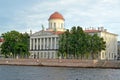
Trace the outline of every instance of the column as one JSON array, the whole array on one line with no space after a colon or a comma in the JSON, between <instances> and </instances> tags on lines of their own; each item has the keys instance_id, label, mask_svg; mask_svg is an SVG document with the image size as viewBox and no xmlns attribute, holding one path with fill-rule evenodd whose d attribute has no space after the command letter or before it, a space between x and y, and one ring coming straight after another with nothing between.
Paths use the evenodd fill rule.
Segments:
<instances>
[{"instance_id":1,"label":"column","mask_svg":"<svg viewBox=\"0 0 120 80\"><path fill-rule=\"evenodd\" d=\"M45 52L46 57L44 58L48 59L48 52Z\"/></svg>"},{"instance_id":2,"label":"column","mask_svg":"<svg viewBox=\"0 0 120 80\"><path fill-rule=\"evenodd\" d=\"M40 44L39 42L40 48L41 51L41 37L40 40Z\"/></svg>"},{"instance_id":3,"label":"column","mask_svg":"<svg viewBox=\"0 0 120 80\"><path fill-rule=\"evenodd\" d=\"M55 59L55 55L54 57L55 53L53 51L52 55L53 59Z\"/></svg>"},{"instance_id":4,"label":"column","mask_svg":"<svg viewBox=\"0 0 120 80\"><path fill-rule=\"evenodd\" d=\"M36 50L38 50L38 38L36 38Z\"/></svg>"},{"instance_id":5,"label":"column","mask_svg":"<svg viewBox=\"0 0 120 80\"><path fill-rule=\"evenodd\" d=\"M43 49L45 49L45 38L43 38Z\"/></svg>"},{"instance_id":6,"label":"column","mask_svg":"<svg viewBox=\"0 0 120 80\"><path fill-rule=\"evenodd\" d=\"M54 49L56 49L56 36L54 39L55 40L54 43L55 41L54 45Z\"/></svg>"},{"instance_id":7,"label":"column","mask_svg":"<svg viewBox=\"0 0 120 80\"><path fill-rule=\"evenodd\" d=\"M52 36L51 39L50 47L52 50Z\"/></svg>"},{"instance_id":8,"label":"column","mask_svg":"<svg viewBox=\"0 0 120 80\"><path fill-rule=\"evenodd\" d=\"M49 58L49 48L50 50L49 43L49 36L47 39L47 50L48 48L47 52L48 50L47 55L48 60Z\"/></svg>"},{"instance_id":9,"label":"column","mask_svg":"<svg viewBox=\"0 0 120 80\"><path fill-rule=\"evenodd\" d=\"M35 39L33 37L33 50L35 50Z\"/></svg>"},{"instance_id":10,"label":"column","mask_svg":"<svg viewBox=\"0 0 120 80\"><path fill-rule=\"evenodd\" d=\"M56 49L60 48L59 47L59 40L57 36L56 41Z\"/></svg>"},{"instance_id":11,"label":"column","mask_svg":"<svg viewBox=\"0 0 120 80\"><path fill-rule=\"evenodd\" d=\"M30 50L32 50L32 39L30 37Z\"/></svg>"},{"instance_id":12,"label":"column","mask_svg":"<svg viewBox=\"0 0 120 80\"><path fill-rule=\"evenodd\" d=\"M47 38L47 44L46 42L47 46L47 49L49 49L49 38Z\"/></svg>"}]
</instances>

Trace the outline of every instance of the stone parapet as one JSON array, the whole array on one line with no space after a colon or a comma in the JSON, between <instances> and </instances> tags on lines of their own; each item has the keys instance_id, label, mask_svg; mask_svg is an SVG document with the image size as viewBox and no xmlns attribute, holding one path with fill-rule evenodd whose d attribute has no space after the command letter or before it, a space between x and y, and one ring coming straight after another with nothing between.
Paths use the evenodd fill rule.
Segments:
<instances>
[{"instance_id":1,"label":"stone parapet","mask_svg":"<svg viewBox=\"0 0 120 80\"><path fill-rule=\"evenodd\" d=\"M91 60L86 60L72 59L0 59L0 65L14 65L29 66L44 66L59 67L71 67L86 68L120 68L120 61L105 61Z\"/></svg>"}]
</instances>

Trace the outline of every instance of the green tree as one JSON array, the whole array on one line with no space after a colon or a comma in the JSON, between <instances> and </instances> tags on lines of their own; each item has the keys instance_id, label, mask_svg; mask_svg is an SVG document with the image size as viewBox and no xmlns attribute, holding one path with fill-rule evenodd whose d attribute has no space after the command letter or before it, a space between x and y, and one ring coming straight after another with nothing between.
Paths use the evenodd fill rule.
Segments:
<instances>
[{"instance_id":1,"label":"green tree","mask_svg":"<svg viewBox=\"0 0 120 80\"><path fill-rule=\"evenodd\" d=\"M62 58L64 58L68 56L63 56L69 54L69 44L70 46L69 41L69 34L70 36L69 30L65 30L67 31L61 35L60 34L59 46L59 50L58 50L61 54Z\"/></svg>"},{"instance_id":2,"label":"green tree","mask_svg":"<svg viewBox=\"0 0 120 80\"><path fill-rule=\"evenodd\" d=\"M69 30L65 31L61 36L60 34L59 45L59 54L60 52L63 58L65 53L66 53L66 55L68 58L72 56L73 59L73 57L78 59L80 56L82 60L83 57L84 59L84 55L87 55L87 58L89 54L90 55L92 56L92 59L94 59L98 53L102 50L105 50L105 41L96 34L92 35L90 35L84 32L82 28L78 26L77 29L74 25L74 28L73 26L69 32Z\"/></svg>"},{"instance_id":3,"label":"green tree","mask_svg":"<svg viewBox=\"0 0 120 80\"><path fill-rule=\"evenodd\" d=\"M28 44L29 37L27 33L23 34L20 33L16 31L10 31L12 32L3 33L2 36L4 38L4 42L1 46L2 50L1 51L3 55L4 53L5 57L14 57L14 59L17 55L18 57L19 52L20 54L21 55L24 53L28 54L29 53L28 50L29 45ZM21 53L19 51L19 50L23 50ZM19 46L22 45L21 47Z\"/></svg>"},{"instance_id":4,"label":"green tree","mask_svg":"<svg viewBox=\"0 0 120 80\"><path fill-rule=\"evenodd\" d=\"M81 56L81 60L84 55L86 51L85 52L86 46L85 42L86 44L85 39L85 37L86 35L82 28L78 26L77 29L77 34L76 32L77 40L77 57L78 59L80 55Z\"/></svg>"},{"instance_id":5,"label":"green tree","mask_svg":"<svg viewBox=\"0 0 120 80\"><path fill-rule=\"evenodd\" d=\"M73 29L70 30L71 35L70 33L71 38L70 36L71 40L70 39L71 43L70 41L71 49L72 54L74 57L75 58L77 54L77 35L76 37L77 30L75 26L71 28Z\"/></svg>"},{"instance_id":6,"label":"green tree","mask_svg":"<svg viewBox=\"0 0 120 80\"><path fill-rule=\"evenodd\" d=\"M98 56L97 58L98 54L101 50L105 50L106 46L105 44L107 43L102 39L104 38L100 38L97 34L93 34L95 35L91 36L91 38L89 38L89 45L90 43L89 48L90 52L92 57L92 59L98 58Z\"/></svg>"}]
</instances>

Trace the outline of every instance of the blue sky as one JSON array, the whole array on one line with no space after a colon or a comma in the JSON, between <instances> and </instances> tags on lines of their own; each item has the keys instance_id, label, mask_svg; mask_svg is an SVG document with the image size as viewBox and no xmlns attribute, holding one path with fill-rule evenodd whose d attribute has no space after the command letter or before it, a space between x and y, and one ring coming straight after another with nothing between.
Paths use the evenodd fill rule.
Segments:
<instances>
[{"instance_id":1,"label":"blue sky","mask_svg":"<svg viewBox=\"0 0 120 80\"><path fill-rule=\"evenodd\" d=\"M41 30L41 25L43 24L45 28L48 28L48 19L50 15L56 11L60 12L64 17L65 19L65 28L69 29L73 26L80 26L84 28L93 27L97 28L102 26L110 32L113 33L120 35L120 0L0 0L0 34L13 30L16 30L20 32L29 32L30 29L34 32ZM120 40L120 37L117 38Z\"/></svg>"}]
</instances>

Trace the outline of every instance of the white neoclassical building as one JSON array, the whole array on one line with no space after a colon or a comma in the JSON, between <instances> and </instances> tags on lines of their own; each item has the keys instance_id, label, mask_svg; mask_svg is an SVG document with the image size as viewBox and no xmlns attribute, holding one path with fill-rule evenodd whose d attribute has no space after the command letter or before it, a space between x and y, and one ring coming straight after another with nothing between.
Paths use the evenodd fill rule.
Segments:
<instances>
[{"instance_id":1,"label":"white neoclassical building","mask_svg":"<svg viewBox=\"0 0 120 80\"><path fill-rule=\"evenodd\" d=\"M54 13L50 16L48 20L49 22L49 28L46 30L44 30L44 29L35 33L30 35L30 50L31 56L29 57L34 58L45 58L52 59L57 58L57 51L59 46L58 43L58 39L60 34L64 33L65 29L64 28L64 22L65 20L61 14L57 12Z\"/></svg>"},{"instance_id":2,"label":"white neoclassical building","mask_svg":"<svg viewBox=\"0 0 120 80\"><path fill-rule=\"evenodd\" d=\"M117 36L119 35L108 32L105 28L104 30L104 27L98 27L98 29L92 28L85 29L85 32L89 33L90 35L97 34L98 34L98 36L102 37L106 43L106 48L105 52L104 50L100 52L99 57L99 59L104 60L112 60L116 59L118 55L117 54Z\"/></svg>"}]
</instances>

